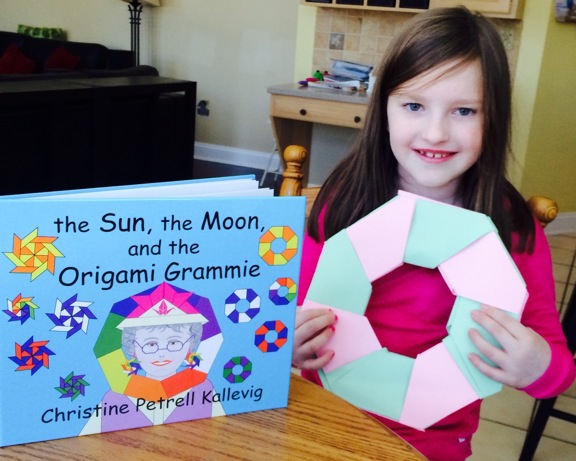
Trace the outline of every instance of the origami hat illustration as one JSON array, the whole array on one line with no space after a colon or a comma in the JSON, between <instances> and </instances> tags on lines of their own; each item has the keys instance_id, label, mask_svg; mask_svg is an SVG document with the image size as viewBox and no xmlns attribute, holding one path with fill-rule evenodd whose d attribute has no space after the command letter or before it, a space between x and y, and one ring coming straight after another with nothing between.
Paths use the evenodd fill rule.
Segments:
<instances>
[{"instance_id":1,"label":"origami hat illustration","mask_svg":"<svg viewBox=\"0 0 576 461\"><path fill-rule=\"evenodd\" d=\"M116 328L123 329L127 327L149 326L168 325L179 324L200 323L205 324L208 320L190 305L186 312L165 299L163 299L157 304L152 306L138 317L128 317L119 324Z\"/></svg>"},{"instance_id":2,"label":"origami hat illustration","mask_svg":"<svg viewBox=\"0 0 576 461\"><path fill-rule=\"evenodd\" d=\"M117 326L117 328L121 329L132 326L148 326L182 324L198 322L205 324L208 321L189 300L192 293L176 289L167 283L162 283L152 290L132 296L131 300L137 304L133 308Z\"/></svg>"}]
</instances>

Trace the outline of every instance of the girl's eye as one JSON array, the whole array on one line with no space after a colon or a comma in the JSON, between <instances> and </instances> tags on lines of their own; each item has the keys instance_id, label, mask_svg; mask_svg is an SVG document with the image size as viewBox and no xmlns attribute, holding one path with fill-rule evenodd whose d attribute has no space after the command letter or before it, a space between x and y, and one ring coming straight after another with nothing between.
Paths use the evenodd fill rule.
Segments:
<instances>
[{"instance_id":1,"label":"girl's eye","mask_svg":"<svg viewBox=\"0 0 576 461\"><path fill-rule=\"evenodd\" d=\"M460 115L462 116L466 116L473 115L477 112L475 110L468 108L458 108L456 112Z\"/></svg>"},{"instance_id":2,"label":"girl's eye","mask_svg":"<svg viewBox=\"0 0 576 461\"><path fill-rule=\"evenodd\" d=\"M422 106L421 104L417 103L407 103L405 106L409 111L414 112L421 110Z\"/></svg>"}]
</instances>

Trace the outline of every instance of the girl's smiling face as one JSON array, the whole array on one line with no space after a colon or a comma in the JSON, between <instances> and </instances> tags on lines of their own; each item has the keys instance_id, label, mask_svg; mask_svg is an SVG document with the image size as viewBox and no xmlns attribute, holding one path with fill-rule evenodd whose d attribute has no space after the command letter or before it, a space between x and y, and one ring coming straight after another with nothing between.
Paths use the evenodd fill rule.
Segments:
<instances>
[{"instance_id":1,"label":"girl's smiling face","mask_svg":"<svg viewBox=\"0 0 576 461\"><path fill-rule=\"evenodd\" d=\"M153 329L143 328L137 330L135 336L135 354L142 368L146 372L146 376L152 379L161 380L174 375L179 367L185 359L189 351L190 332L188 329L178 332L169 327L161 327Z\"/></svg>"},{"instance_id":2,"label":"girl's smiling face","mask_svg":"<svg viewBox=\"0 0 576 461\"><path fill-rule=\"evenodd\" d=\"M387 106L388 124L391 148L398 163L399 189L448 203L457 204L457 192L461 177L478 159L481 154L484 117L483 106L483 77L480 63L476 60L466 63L450 62L440 65L424 75L412 79L393 91L389 97Z\"/></svg>"}]
</instances>

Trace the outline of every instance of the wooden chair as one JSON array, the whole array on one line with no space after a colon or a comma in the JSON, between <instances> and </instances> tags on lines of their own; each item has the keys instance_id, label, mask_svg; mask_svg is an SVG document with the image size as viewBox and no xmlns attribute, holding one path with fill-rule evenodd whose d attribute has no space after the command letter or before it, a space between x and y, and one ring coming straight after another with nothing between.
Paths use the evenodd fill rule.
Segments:
<instances>
[{"instance_id":1,"label":"wooden chair","mask_svg":"<svg viewBox=\"0 0 576 461\"><path fill-rule=\"evenodd\" d=\"M302 167L307 155L306 149L300 146L292 145L286 148L284 152L284 158L286 165L279 195L293 196L302 195L307 197L306 217L309 213L320 187L308 188L302 188L303 171ZM557 398L536 401L531 422L527 432L523 448L520 457L520 461L531 461L536 450L548 419L552 417L576 423L576 416L554 408ZM543 228L556 218L558 211L557 202L539 194L528 199L528 203ZM569 349L576 354L576 287L571 296L562 324L564 332L568 340Z\"/></svg>"},{"instance_id":2,"label":"wooden chair","mask_svg":"<svg viewBox=\"0 0 576 461\"><path fill-rule=\"evenodd\" d=\"M302 188L303 170L303 165L307 157L307 152L305 148L297 145L290 145L285 150L283 154L286 166L284 172L279 195L284 196L296 196L303 195L307 198L306 217L308 217L310 210L321 187ZM556 218L558 211L557 203L553 200L539 194L528 199L528 203L532 209L540 224L544 227Z\"/></svg>"},{"instance_id":3,"label":"wooden chair","mask_svg":"<svg viewBox=\"0 0 576 461\"><path fill-rule=\"evenodd\" d=\"M279 194L281 196L299 196L301 195L306 197L306 217L309 216L310 210L321 187L302 188L302 181L304 176L303 171L303 165L307 157L307 152L305 148L296 145L287 146L283 154L286 166L283 173L283 177Z\"/></svg>"}]
</instances>

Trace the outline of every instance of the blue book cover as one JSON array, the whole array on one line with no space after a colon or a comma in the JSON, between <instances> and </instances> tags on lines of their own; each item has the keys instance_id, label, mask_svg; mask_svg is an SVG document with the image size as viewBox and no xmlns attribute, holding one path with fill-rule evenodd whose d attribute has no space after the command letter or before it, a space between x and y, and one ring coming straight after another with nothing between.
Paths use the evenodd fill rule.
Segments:
<instances>
[{"instance_id":1,"label":"blue book cover","mask_svg":"<svg viewBox=\"0 0 576 461\"><path fill-rule=\"evenodd\" d=\"M34 194L0 199L0 290L6 301L0 315L0 446L17 444L283 407L287 406L305 204L303 197L275 197L237 191L235 185L226 197L228 181L221 180L220 195L208 187L210 196L188 196L159 188L156 198L149 197L155 186L122 189L143 191L148 198L115 198L110 189L75 193ZM178 183L176 188L182 192L189 183ZM194 195L203 195L193 180Z\"/></svg>"}]
</instances>

